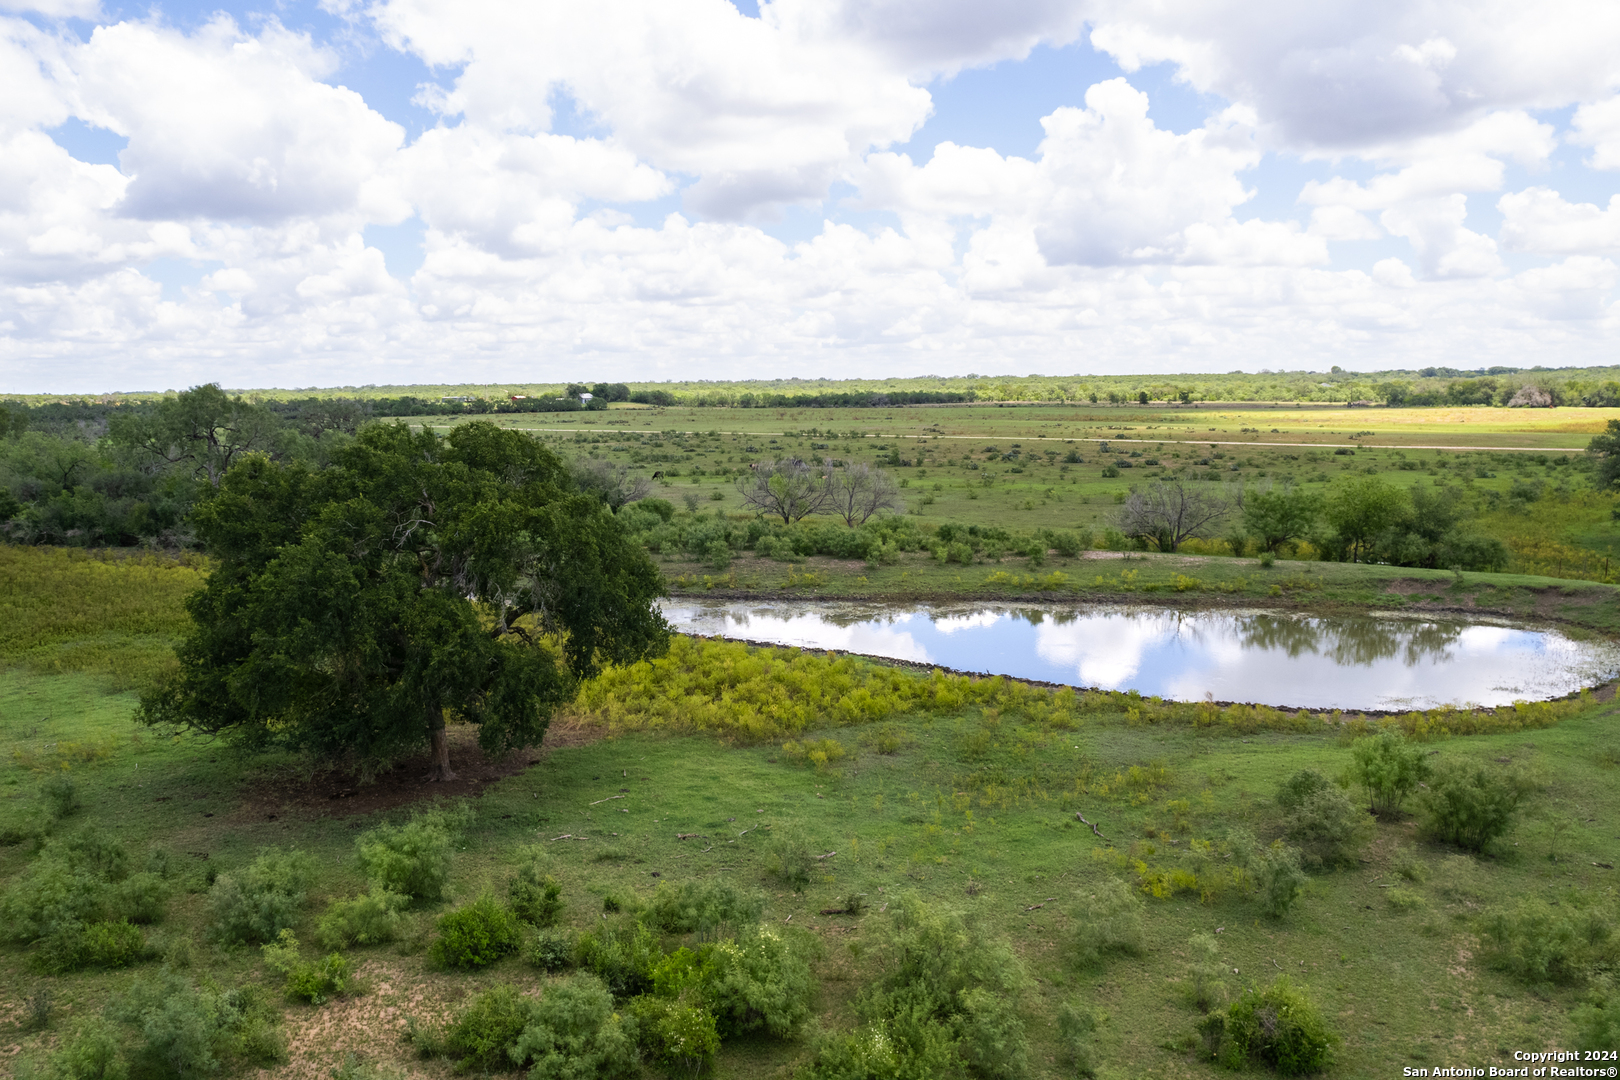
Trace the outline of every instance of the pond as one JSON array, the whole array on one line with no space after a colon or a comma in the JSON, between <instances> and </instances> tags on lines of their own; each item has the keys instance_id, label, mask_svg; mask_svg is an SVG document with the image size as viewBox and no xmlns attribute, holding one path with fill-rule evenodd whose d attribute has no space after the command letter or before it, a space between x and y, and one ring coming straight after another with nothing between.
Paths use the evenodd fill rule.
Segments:
<instances>
[{"instance_id":1,"label":"pond","mask_svg":"<svg viewBox=\"0 0 1620 1080\"><path fill-rule=\"evenodd\" d=\"M1554 698L1608 681L1620 673L1620 644L1603 640L1577 640L1558 631L1483 622L1373 615L1313 616L1249 610L1187 611L1145 607L984 604L892 605L799 602L763 603L682 600L665 600L664 616L681 632L896 658L965 672L990 673L1107 690L1131 690L1175 700L1237 701L1295 708L1404 710L1453 705L1491 706Z\"/></svg>"}]
</instances>

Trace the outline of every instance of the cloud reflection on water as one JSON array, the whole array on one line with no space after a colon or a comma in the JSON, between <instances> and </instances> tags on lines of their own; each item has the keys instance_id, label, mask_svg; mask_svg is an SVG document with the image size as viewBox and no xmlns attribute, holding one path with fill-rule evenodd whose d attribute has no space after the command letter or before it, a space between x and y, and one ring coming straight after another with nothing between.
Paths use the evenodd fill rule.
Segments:
<instances>
[{"instance_id":1,"label":"cloud reflection on water","mask_svg":"<svg viewBox=\"0 0 1620 1080\"><path fill-rule=\"evenodd\" d=\"M1160 609L985 606L959 607L671 602L664 612L679 629L823 649L840 649L950 667L1189 700L1212 698L1318 708L1424 708L1444 704L1507 704L1515 700L1554 697L1609 678L1620 668L1620 649L1608 642L1574 642L1555 632L1476 624L1363 616L1305 617L1259 612L1182 612Z\"/></svg>"}]
</instances>

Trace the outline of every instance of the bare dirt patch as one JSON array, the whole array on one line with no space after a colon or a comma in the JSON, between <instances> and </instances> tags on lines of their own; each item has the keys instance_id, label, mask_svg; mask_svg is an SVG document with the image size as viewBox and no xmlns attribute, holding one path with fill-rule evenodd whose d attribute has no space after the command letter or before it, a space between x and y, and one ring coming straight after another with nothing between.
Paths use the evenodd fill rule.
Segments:
<instances>
[{"instance_id":1,"label":"bare dirt patch","mask_svg":"<svg viewBox=\"0 0 1620 1080\"><path fill-rule=\"evenodd\" d=\"M603 729L560 718L549 727L542 746L495 757L484 754L472 729L450 729L450 757L457 779L449 782L428 782L430 760L426 750L365 781L355 769L336 769L309 775L282 771L264 776L243 790L237 817L243 821L265 822L286 816L347 817L442 798L479 798L487 787L539 763L550 751L562 747L586 745L603 737Z\"/></svg>"}]
</instances>

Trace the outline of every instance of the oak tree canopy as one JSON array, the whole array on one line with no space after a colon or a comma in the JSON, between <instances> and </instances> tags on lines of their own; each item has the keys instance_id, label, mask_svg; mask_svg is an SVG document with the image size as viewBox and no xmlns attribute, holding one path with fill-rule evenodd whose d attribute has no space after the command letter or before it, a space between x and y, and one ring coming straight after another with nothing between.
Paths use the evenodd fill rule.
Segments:
<instances>
[{"instance_id":1,"label":"oak tree canopy","mask_svg":"<svg viewBox=\"0 0 1620 1080\"><path fill-rule=\"evenodd\" d=\"M576 489L563 462L531 437L475 421L442 436L401 423L364 428L325 470L250 454L233 464L192 515L195 529L216 563L207 585L187 602L195 627L179 648L176 675L142 699L143 721L229 735L249 745L287 747L351 761L370 771L430 744L434 779L451 779L445 713L476 726L483 750L493 753L539 744L554 710L604 663L623 663L664 652L670 630L653 605L660 591L659 573L643 551L629 542L601 500Z\"/></svg>"}]
</instances>

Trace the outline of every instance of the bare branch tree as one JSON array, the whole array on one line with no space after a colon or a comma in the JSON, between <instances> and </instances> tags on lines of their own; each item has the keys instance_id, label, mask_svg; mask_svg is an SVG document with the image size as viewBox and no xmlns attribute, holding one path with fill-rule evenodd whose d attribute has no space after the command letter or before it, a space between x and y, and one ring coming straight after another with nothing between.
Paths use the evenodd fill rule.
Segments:
<instances>
[{"instance_id":1,"label":"bare branch tree","mask_svg":"<svg viewBox=\"0 0 1620 1080\"><path fill-rule=\"evenodd\" d=\"M827 512L840 517L852 528L861 524L882 510L903 511L904 505L897 486L890 475L884 470L865 463L844 462L828 476Z\"/></svg>"},{"instance_id":2,"label":"bare branch tree","mask_svg":"<svg viewBox=\"0 0 1620 1080\"><path fill-rule=\"evenodd\" d=\"M625 505L647 497L652 489L651 480L644 476L631 474L626 466L601 459L577 459L571 463L570 470L577 487L583 492L597 496L615 515Z\"/></svg>"},{"instance_id":3,"label":"bare branch tree","mask_svg":"<svg viewBox=\"0 0 1620 1080\"><path fill-rule=\"evenodd\" d=\"M746 505L768 514L780 517L784 523L791 524L810 514L822 511L829 501L829 485L828 470L814 468L799 459L784 459L779 461L755 463L750 473L737 479L736 486Z\"/></svg>"},{"instance_id":4,"label":"bare branch tree","mask_svg":"<svg viewBox=\"0 0 1620 1080\"><path fill-rule=\"evenodd\" d=\"M1173 552L1188 538L1202 535L1231 510L1230 500L1221 493L1186 487L1180 480L1171 482L1161 481L1131 494L1119 513L1119 528L1129 537L1152 543L1160 551Z\"/></svg>"}]
</instances>

